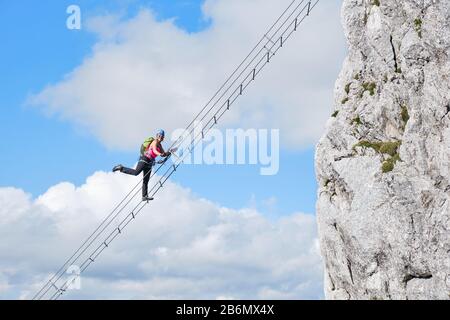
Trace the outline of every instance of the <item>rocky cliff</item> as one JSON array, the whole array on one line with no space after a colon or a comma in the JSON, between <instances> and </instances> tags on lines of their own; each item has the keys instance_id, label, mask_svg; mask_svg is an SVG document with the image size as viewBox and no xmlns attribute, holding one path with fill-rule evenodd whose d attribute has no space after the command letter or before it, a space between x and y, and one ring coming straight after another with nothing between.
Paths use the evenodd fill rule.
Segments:
<instances>
[{"instance_id":1,"label":"rocky cliff","mask_svg":"<svg viewBox=\"0 0 450 320\"><path fill-rule=\"evenodd\" d=\"M343 0L342 20L349 47L349 51L335 89L335 109L328 123L327 128L317 147L316 156L316 173L319 185L317 211L321 248L325 266L325 292L328 299L450 299L450 0Z\"/></svg>"}]
</instances>

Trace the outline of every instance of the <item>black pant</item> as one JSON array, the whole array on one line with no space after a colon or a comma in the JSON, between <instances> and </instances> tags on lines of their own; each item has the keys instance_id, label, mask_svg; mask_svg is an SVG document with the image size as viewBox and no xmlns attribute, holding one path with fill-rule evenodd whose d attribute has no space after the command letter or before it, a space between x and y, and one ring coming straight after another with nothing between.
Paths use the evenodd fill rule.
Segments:
<instances>
[{"instance_id":1,"label":"black pant","mask_svg":"<svg viewBox=\"0 0 450 320\"><path fill-rule=\"evenodd\" d=\"M148 183L150 178L152 167L153 166L155 161L154 159L150 159L144 156L141 156L135 170L133 169L124 167L121 172L127 174L136 176L143 172L144 177L143 181L142 192L143 197L149 196L148 195Z\"/></svg>"}]
</instances>

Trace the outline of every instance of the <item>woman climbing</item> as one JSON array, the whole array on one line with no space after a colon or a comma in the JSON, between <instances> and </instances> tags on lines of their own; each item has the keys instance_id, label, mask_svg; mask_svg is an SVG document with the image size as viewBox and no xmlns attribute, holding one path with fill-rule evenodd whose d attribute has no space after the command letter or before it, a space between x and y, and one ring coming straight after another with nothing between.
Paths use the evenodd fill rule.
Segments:
<instances>
[{"instance_id":1,"label":"woman climbing","mask_svg":"<svg viewBox=\"0 0 450 320\"><path fill-rule=\"evenodd\" d=\"M159 130L154 138L147 139L141 147L141 153L139 161L135 169L125 167L122 165L118 165L113 168L113 172L119 171L123 173L136 176L143 172L144 178L143 177L142 196L142 201L150 201L154 199L148 196L148 183L150 178L152 167L155 163L155 159L159 156L164 157L168 157L170 154L170 152L165 152L161 144L164 140L165 134L164 130Z\"/></svg>"}]
</instances>

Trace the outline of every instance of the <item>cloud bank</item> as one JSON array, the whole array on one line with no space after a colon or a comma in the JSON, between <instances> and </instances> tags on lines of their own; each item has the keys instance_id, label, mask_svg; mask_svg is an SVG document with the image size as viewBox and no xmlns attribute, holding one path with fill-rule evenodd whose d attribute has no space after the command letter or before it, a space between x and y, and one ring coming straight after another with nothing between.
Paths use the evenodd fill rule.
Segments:
<instances>
[{"instance_id":1,"label":"cloud bank","mask_svg":"<svg viewBox=\"0 0 450 320\"><path fill-rule=\"evenodd\" d=\"M299 213L271 220L253 209L230 210L193 195L189 190L169 181L160 196L145 209L143 214L104 253L83 275L81 291L72 291L64 298L93 299L276 299L322 299L322 269L318 246L315 216ZM0 295L2 299L30 298L47 279L83 241L115 203L119 201L137 181L131 177L101 172L96 172L80 188L68 183L58 184L36 199L32 199L24 191L13 188L0 188Z\"/></svg>"},{"instance_id":2,"label":"cloud bank","mask_svg":"<svg viewBox=\"0 0 450 320\"><path fill-rule=\"evenodd\" d=\"M90 132L110 148L134 150L143 138L161 127L171 130L185 127L190 120L202 107L283 10L292 0L206 0L202 8L205 19L211 20L211 26L197 33L189 33L175 25L172 20L158 21L150 9L143 9L133 18L125 20L113 15L96 17L87 22L90 31L98 35L98 41L85 61L58 83L48 85L45 89L30 98L28 102L65 119ZM285 47L277 55L258 80L225 118L223 126L249 128L279 128L284 147L300 148L316 142L332 109L334 83L345 55L345 43L339 19L340 1L321 1L311 16Z\"/></svg>"}]
</instances>

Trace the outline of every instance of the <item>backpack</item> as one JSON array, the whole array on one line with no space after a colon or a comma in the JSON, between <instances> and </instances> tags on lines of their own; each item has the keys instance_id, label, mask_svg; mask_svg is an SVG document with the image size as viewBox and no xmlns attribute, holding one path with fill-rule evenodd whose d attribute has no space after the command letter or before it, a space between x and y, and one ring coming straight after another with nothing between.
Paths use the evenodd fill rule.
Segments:
<instances>
[{"instance_id":1,"label":"backpack","mask_svg":"<svg viewBox=\"0 0 450 320\"><path fill-rule=\"evenodd\" d=\"M152 137L150 137L146 139L141 146L140 152L141 156L144 156L146 151L148 150L151 144L155 139Z\"/></svg>"}]
</instances>

